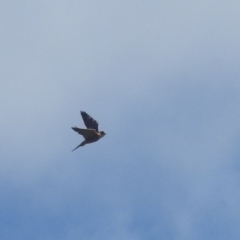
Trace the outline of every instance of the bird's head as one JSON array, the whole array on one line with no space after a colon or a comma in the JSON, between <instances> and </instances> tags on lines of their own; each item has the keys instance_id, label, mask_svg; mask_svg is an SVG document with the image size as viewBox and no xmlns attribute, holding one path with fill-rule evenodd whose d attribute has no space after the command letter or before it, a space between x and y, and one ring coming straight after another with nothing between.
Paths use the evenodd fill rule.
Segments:
<instances>
[{"instance_id":1,"label":"bird's head","mask_svg":"<svg viewBox=\"0 0 240 240\"><path fill-rule=\"evenodd\" d=\"M104 131L100 131L101 137L104 137L106 134Z\"/></svg>"}]
</instances>

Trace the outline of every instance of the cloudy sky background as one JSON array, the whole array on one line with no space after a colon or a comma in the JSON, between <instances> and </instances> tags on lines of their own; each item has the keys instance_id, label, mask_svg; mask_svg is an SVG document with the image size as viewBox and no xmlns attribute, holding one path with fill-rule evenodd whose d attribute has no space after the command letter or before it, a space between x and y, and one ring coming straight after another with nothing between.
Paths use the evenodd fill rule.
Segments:
<instances>
[{"instance_id":1,"label":"cloudy sky background","mask_svg":"<svg viewBox=\"0 0 240 240\"><path fill-rule=\"evenodd\" d=\"M1 111L0 124L0 239L69 240L147 240L165 239L169 240L240 239L240 109L240 28L240 1L187 1L130 1L124 0L82 1L15 1L0 1L0 107ZM108 133L101 141L71 152L83 139L71 130L72 126L84 127L79 113L82 109L98 120L101 129Z\"/></svg>"}]
</instances>

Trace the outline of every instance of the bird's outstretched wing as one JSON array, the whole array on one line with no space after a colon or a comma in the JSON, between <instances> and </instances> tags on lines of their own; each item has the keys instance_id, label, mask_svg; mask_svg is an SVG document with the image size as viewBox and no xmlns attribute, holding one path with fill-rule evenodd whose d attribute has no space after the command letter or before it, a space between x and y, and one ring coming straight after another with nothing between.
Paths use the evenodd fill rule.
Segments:
<instances>
[{"instance_id":1,"label":"bird's outstretched wing","mask_svg":"<svg viewBox=\"0 0 240 240\"><path fill-rule=\"evenodd\" d=\"M98 133L98 122L95 120L85 112L83 111L81 111L81 115L83 119L85 126L89 129L95 129Z\"/></svg>"},{"instance_id":2,"label":"bird's outstretched wing","mask_svg":"<svg viewBox=\"0 0 240 240\"><path fill-rule=\"evenodd\" d=\"M97 135L96 131L93 129L81 129L76 127L72 127L72 129L81 135L86 139L91 138Z\"/></svg>"}]
</instances>

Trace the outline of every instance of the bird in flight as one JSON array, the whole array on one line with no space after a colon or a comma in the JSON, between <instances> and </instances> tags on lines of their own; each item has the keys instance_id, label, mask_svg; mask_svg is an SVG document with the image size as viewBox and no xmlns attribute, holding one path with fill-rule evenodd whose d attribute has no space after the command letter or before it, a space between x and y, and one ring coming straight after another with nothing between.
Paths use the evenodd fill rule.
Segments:
<instances>
[{"instance_id":1,"label":"bird in flight","mask_svg":"<svg viewBox=\"0 0 240 240\"><path fill-rule=\"evenodd\" d=\"M107 134L103 131L98 132L98 122L95 120L85 112L83 111L80 112L85 125L87 128L88 129L83 129L76 127L72 127L72 129L84 137L84 141L82 143L72 150L73 151L80 147L85 145L86 144L92 143L97 141L101 138L105 136Z\"/></svg>"}]
</instances>

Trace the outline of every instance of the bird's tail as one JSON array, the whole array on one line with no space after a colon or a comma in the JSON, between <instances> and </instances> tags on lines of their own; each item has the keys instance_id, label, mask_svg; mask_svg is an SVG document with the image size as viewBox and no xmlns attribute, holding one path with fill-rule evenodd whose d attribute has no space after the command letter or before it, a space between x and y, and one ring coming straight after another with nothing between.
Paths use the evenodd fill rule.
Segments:
<instances>
[{"instance_id":1,"label":"bird's tail","mask_svg":"<svg viewBox=\"0 0 240 240\"><path fill-rule=\"evenodd\" d=\"M78 148L85 145L86 143L86 141L83 141L82 143L72 150L72 152Z\"/></svg>"}]
</instances>

